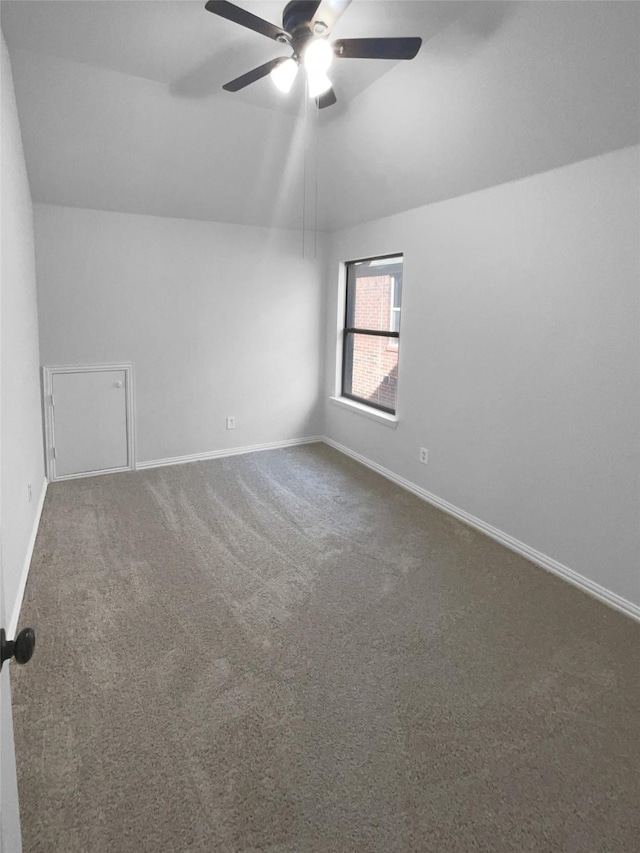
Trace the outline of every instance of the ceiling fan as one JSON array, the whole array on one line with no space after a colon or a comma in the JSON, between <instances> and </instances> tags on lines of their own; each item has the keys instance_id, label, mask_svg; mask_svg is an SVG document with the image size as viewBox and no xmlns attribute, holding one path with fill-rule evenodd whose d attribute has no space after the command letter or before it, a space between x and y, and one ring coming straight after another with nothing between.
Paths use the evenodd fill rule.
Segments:
<instances>
[{"instance_id":1,"label":"ceiling fan","mask_svg":"<svg viewBox=\"0 0 640 853\"><path fill-rule=\"evenodd\" d=\"M352 0L292 0L286 4L283 14L283 26L279 27L225 0L208 0L206 10L290 47L293 52L291 57L277 57L225 84L222 88L233 93L270 74L277 88L286 94L290 91L301 64L306 70L309 96L315 98L320 109L336 104L336 96L327 73L333 58L365 58L395 60L410 60L416 56L423 41L418 37L406 37L342 39L329 43L327 37L338 19Z\"/></svg>"}]
</instances>

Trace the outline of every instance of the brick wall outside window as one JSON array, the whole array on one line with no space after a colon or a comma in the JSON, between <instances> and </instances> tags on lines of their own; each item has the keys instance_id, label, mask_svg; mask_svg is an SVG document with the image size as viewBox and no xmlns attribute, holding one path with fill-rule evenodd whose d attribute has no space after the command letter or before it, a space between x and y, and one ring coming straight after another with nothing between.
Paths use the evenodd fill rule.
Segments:
<instances>
[{"instance_id":1,"label":"brick wall outside window","mask_svg":"<svg viewBox=\"0 0 640 853\"><path fill-rule=\"evenodd\" d=\"M375 336L355 335L352 382L352 394L368 401L393 409L396 405L398 354L398 340ZM358 278L354 324L355 328L365 328L389 331L393 280L390 275Z\"/></svg>"}]
</instances>

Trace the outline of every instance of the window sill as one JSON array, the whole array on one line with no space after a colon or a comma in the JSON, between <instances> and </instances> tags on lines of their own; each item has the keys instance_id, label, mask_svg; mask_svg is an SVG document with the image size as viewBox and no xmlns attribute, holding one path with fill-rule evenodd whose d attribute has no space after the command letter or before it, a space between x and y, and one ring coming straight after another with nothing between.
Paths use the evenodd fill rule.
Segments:
<instances>
[{"instance_id":1,"label":"window sill","mask_svg":"<svg viewBox=\"0 0 640 853\"><path fill-rule=\"evenodd\" d=\"M385 426L394 429L397 427L398 423L397 415L393 415L345 398L332 396L329 399L332 404L345 409L359 414L381 423Z\"/></svg>"}]
</instances>

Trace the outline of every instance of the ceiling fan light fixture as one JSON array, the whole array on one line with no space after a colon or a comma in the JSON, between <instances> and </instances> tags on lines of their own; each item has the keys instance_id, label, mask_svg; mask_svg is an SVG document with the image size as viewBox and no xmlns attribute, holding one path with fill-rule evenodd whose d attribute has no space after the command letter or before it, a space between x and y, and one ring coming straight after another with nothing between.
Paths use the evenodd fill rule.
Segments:
<instances>
[{"instance_id":1,"label":"ceiling fan light fixture","mask_svg":"<svg viewBox=\"0 0 640 853\"><path fill-rule=\"evenodd\" d=\"M298 68L298 64L293 58L289 58L271 71L270 74L273 82L278 90L285 94L289 93L297 74Z\"/></svg>"},{"instance_id":2,"label":"ceiling fan light fixture","mask_svg":"<svg viewBox=\"0 0 640 853\"><path fill-rule=\"evenodd\" d=\"M333 49L327 40L323 38L314 38L307 46L304 51L304 64L309 74L321 73L325 75L331 65L333 57Z\"/></svg>"},{"instance_id":3,"label":"ceiling fan light fixture","mask_svg":"<svg viewBox=\"0 0 640 853\"><path fill-rule=\"evenodd\" d=\"M307 70L308 86L308 91L309 97L314 98L318 97L323 94L331 88L332 84L330 80L324 71L313 71Z\"/></svg>"}]
</instances>

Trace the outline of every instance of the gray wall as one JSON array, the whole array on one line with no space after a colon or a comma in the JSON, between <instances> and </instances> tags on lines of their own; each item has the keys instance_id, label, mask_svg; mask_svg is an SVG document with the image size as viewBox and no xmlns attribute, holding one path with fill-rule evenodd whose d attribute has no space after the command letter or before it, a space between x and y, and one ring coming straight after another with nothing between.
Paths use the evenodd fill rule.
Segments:
<instances>
[{"instance_id":1,"label":"gray wall","mask_svg":"<svg viewBox=\"0 0 640 853\"><path fill-rule=\"evenodd\" d=\"M302 258L302 232L39 205L35 212L41 352L43 365L133 361L135 367L138 463L316 435L320 428L319 381L321 362L322 285L319 260ZM225 416L236 416L236 430L226 431Z\"/></svg>"},{"instance_id":2,"label":"gray wall","mask_svg":"<svg viewBox=\"0 0 640 853\"><path fill-rule=\"evenodd\" d=\"M7 616L15 618L15 608L37 512L38 502L44 487L44 471L34 253L33 214L12 81L10 61L3 40L2 47L2 106L1 125L2 171L1 192L2 214L1 311L1 445L2 552ZM32 502L28 501L28 483L32 484Z\"/></svg>"},{"instance_id":3,"label":"gray wall","mask_svg":"<svg viewBox=\"0 0 640 853\"><path fill-rule=\"evenodd\" d=\"M17 619L26 560L37 514L38 500L45 485L43 463L37 323L31 199L17 114L9 56L2 37L1 52L1 91L0 95L2 244L0 307L1 311L0 382L0 533L1 537L0 612L2 627L12 632ZM4 666L1 678L0 701L0 785L2 792L2 811L0 817L0 845L3 850L19 853L21 848L10 697L9 666ZM29 503L27 485L31 482L33 498Z\"/></svg>"},{"instance_id":4,"label":"gray wall","mask_svg":"<svg viewBox=\"0 0 640 853\"><path fill-rule=\"evenodd\" d=\"M639 148L631 147L531 177L332 234L327 329L326 399L335 392L336 338L342 307L338 307L338 272L341 261L393 252L406 254L398 400L399 424L395 430L328 403L326 407L326 435L635 604L640 605L639 483L640 365L639 309L640 253ZM430 448L428 467L418 463L418 447Z\"/></svg>"}]
</instances>

